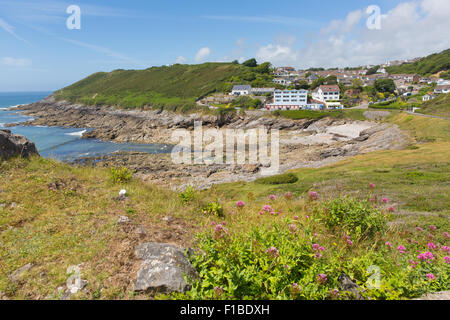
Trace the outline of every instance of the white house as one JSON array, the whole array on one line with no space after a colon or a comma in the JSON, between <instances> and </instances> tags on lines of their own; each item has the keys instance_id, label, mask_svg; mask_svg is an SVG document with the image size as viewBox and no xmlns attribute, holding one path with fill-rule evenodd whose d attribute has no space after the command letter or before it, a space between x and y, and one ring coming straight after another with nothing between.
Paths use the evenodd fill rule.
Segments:
<instances>
[{"instance_id":1,"label":"white house","mask_svg":"<svg viewBox=\"0 0 450 320\"><path fill-rule=\"evenodd\" d=\"M308 100L307 102L308 90L275 90L274 95L274 102L271 104L267 104L266 107L269 110L298 110L306 107Z\"/></svg>"},{"instance_id":2,"label":"white house","mask_svg":"<svg viewBox=\"0 0 450 320\"><path fill-rule=\"evenodd\" d=\"M422 97L422 101L425 101L423 102L431 100L435 98L435 97L436 96L427 94Z\"/></svg>"},{"instance_id":3,"label":"white house","mask_svg":"<svg viewBox=\"0 0 450 320\"><path fill-rule=\"evenodd\" d=\"M262 94L266 94L268 93L273 94L275 92L275 88L252 88L251 91L251 93L255 95Z\"/></svg>"},{"instance_id":4,"label":"white house","mask_svg":"<svg viewBox=\"0 0 450 320\"><path fill-rule=\"evenodd\" d=\"M340 100L340 90L339 86L335 85L322 85L318 87L312 92L312 95L313 99L320 101L328 102L329 101L336 101Z\"/></svg>"},{"instance_id":5,"label":"white house","mask_svg":"<svg viewBox=\"0 0 450 320\"><path fill-rule=\"evenodd\" d=\"M274 83L282 85L287 86L291 85L293 83L292 80L285 78L277 78L273 79L273 81Z\"/></svg>"},{"instance_id":6,"label":"white house","mask_svg":"<svg viewBox=\"0 0 450 320\"><path fill-rule=\"evenodd\" d=\"M249 85L235 85L233 88L231 93L229 94L232 95L239 96L244 95L248 95L251 93L252 89L253 88Z\"/></svg>"},{"instance_id":7,"label":"white house","mask_svg":"<svg viewBox=\"0 0 450 320\"><path fill-rule=\"evenodd\" d=\"M445 94L450 92L450 84L445 84L447 85L437 85L435 88L434 93L439 94L443 93Z\"/></svg>"}]
</instances>

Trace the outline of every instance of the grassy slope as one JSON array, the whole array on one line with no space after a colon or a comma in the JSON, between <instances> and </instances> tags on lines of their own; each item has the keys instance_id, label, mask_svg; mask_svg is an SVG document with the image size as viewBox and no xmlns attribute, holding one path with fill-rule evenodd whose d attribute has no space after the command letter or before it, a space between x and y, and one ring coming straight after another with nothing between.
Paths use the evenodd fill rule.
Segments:
<instances>
[{"instance_id":1,"label":"grassy slope","mask_svg":"<svg viewBox=\"0 0 450 320\"><path fill-rule=\"evenodd\" d=\"M450 94L440 94L436 99L428 101L424 103L420 106L420 110L418 110L418 112L431 115L437 116L450 117Z\"/></svg>"},{"instance_id":2,"label":"grassy slope","mask_svg":"<svg viewBox=\"0 0 450 320\"><path fill-rule=\"evenodd\" d=\"M357 156L327 167L315 169L306 168L292 171L299 179L298 183L276 186L264 185L257 182L232 184L215 186L214 190L224 197L237 197L241 194L251 193L258 197L265 194L291 191L300 194L312 189L321 191L332 196L347 192L358 192L371 183L379 184L385 194L396 200L397 204L404 210L449 213L450 203L450 162L450 121L402 114L397 114L388 120L398 125L404 130L409 132L412 138L412 143L433 142L435 143L418 144L408 150L383 151Z\"/></svg>"},{"instance_id":3,"label":"grassy slope","mask_svg":"<svg viewBox=\"0 0 450 320\"><path fill-rule=\"evenodd\" d=\"M410 64L406 64L398 66L388 67L387 70L390 74L411 74L416 73L423 76L428 76L436 73L440 71L450 69L450 49L445 50L445 51L425 57L418 61Z\"/></svg>"},{"instance_id":4,"label":"grassy slope","mask_svg":"<svg viewBox=\"0 0 450 320\"><path fill-rule=\"evenodd\" d=\"M367 187L370 182L378 185L376 191L379 196L387 196L398 210L432 212L441 216L428 216L414 215L403 220L406 228L413 229L418 225L437 224L439 232L449 231L448 209L450 205L449 164L450 154L449 121L395 113L388 121L398 124L401 128L411 133L412 142L429 141L408 150L378 152L359 156L324 168L295 170L294 174L300 178L296 184L274 186L255 183L238 183L215 186L212 190L197 193L195 202L182 205L176 193L145 185L135 180L124 186L112 185L107 169L77 168L43 159L13 160L0 164L0 203L6 203L5 207L0 206L0 291L12 298L58 298L57 288L65 284L67 277L66 270L68 266L83 263L82 277L89 281L86 292L78 294L75 298L134 298L131 289L134 267L131 263L135 244L144 241L158 241L189 245L195 232L209 229L209 223L217 218L201 215L200 210L206 202L218 199L224 206L228 228L236 233L248 233L253 227L262 223L270 227L274 219L280 221L294 214L303 215L306 209L302 200L289 202L278 200L274 205L283 212L279 217L258 219L256 214L267 201L268 194L282 195L286 191L292 191L296 196L303 196L306 191L313 189L319 192L321 198L337 196L348 193L366 196L370 193ZM139 239L131 232L123 229L115 223L120 215L129 215L134 225L142 225L149 231L146 239ZM37 265L18 282L8 281L8 275L18 268L31 262ZM361 260L365 254L366 242L362 242L346 255L361 262L361 266L371 261ZM129 191L130 201L118 203L112 199L123 186ZM47 185L58 180L63 181L66 185L54 192ZM168 225L160 220L165 215L175 216L179 222ZM237 215L235 207L236 200L244 200L248 205ZM358 264L350 259L349 272L360 272ZM322 240L330 246L335 239L331 238ZM392 270L395 279L398 275L398 270ZM15 209L9 205L13 202L17 203ZM399 238L393 238L397 241L406 241Z\"/></svg>"},{"instance_id":5,"label":"grassy slope","mask_svg":"<svg viewBox=\"0 0 450 320\"><path fill-rule=\"evenodd\" d=\"M217 90L222 91L231 78L239 79L246 74L255 74L255 69L236 64L226 63L205 63L198 65L183 65L177 64L172 66L154 67L144 70L118 70L108 73L102 72L94 74L74 84L56 92L56 98L70 101L91 104L117 105L124 108L132 108L150 105L159 106L179 106L185 104L192 104L198 99Z\"/></svg>"}]
</instances>

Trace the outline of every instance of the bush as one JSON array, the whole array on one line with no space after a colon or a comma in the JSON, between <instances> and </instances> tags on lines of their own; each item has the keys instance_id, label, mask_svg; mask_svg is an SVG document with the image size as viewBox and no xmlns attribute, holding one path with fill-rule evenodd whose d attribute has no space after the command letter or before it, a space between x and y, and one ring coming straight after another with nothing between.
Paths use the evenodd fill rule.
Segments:
<instances>
[{"instance_id":1,"label":"bush","mask_svg":"<svg viewBox=\"0 0 450 320\"><path fill-rule=\"evenodd\" d=\"M185 190L185 191L180 193L179 196L181 200L183 203L187 203L193 201L195 197L195 190L190 184Z\"/></svg>"},{"instance_id":2,"label":"bush","mask_svg":"<svg viewBox=\"0 0 450 320\"><path fill-rule=\"evenodd\" d=\"M359 201L355 199L347 198L339 198L326 203L322 209L321 215L325 223L328 228L336 228L338 227L344 229L349 235L353 235L357 237L365 236L372 237L377 233L384 231L387 228L386 219L381 210L377 209L368 201Z\"/></svg>"},{"instance_id":3,"label":"bush","mask_svg":"<svg viewBox=\"0 0 450 320\"><path fill-rule=\"evenodd\" d=\"M325 272L315 264L314 254L311 244L306 239L291 233L287 224L277 224L272 228L256 227L248 234L228 235L218 240L212 235L205 235L199 239L200 253L193 257L193 265L199 272L202 281L194 283L190 294L193 299L299 299L305 298L318 299L327 297L329 288L314 282L317 274ZM294 282L304 287L301 293L295 292L291 286ZM328 285L333 285L331 280Z\"/></svg>"},{"instance_id":4,"label":"bush","mask_svg":"<svg viewBox=\"0 0 450 320\"><path fill-rule=\"evenodd\" d=\"M131 180L132 177L134 172L125 167L121 167L123 168L111 168L110 173L112 181L117 184L121 183L125 183Z\"/></svg>"},{"instance_id":5,"label":"bush","mask_svg":"<svg viewBox=\"0 0 450 320\"><path fill-rule=\"evenodd\" d=\"M208 215L212 215L220 217L224 217L224 210L222 206L217 201L215 202L211 202L206 205L202 210L203 213Z\"/></svg>"},{"instance_id":6,"label":"bush","mask_svg":"<svg viewBox=\"0 0 450 320\"><path fill-rule=\"evenodd\" d=\"M286 174L277 175L265 178L261 178L256 180L256 183L268 185L269 185L292 184L297 182L298 181L298 177L292 173L284 173Z\"/></svg>"}]
</instances>

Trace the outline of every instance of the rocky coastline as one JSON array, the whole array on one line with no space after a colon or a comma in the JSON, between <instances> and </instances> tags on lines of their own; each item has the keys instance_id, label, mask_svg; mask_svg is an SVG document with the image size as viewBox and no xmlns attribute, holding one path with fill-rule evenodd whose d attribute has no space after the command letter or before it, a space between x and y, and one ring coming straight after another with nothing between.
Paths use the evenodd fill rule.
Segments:
<instances>
[{"instance_id":1,"label":"rocky coastline","mask_svg":"<svg viewBox=\"0 0 450 320\"><path fill-rule=\"evenodd\" d=\"M193 130L195 121L201 121L204 128L235 129L250 129L262 127L280 130L280 174L292 169L307 167L322 167L354 155L380 150L403 148L407 143L407 138L396 126L369 121L355 121L324 118L319 120L293 120L270 116L263 111L247 111L238 115L218 116L196 114L184 115L174 114L164 111L119 110L109 107L94 107L55 101L51 95L42 101L18 107L22 112L35 118L23 125L37 125L88 128L93 129L83 134L83 138L117 142L150 143L170 143L172 134L175 129ZM208 188L215 184L239 181L252 181L261 177L262 164L230 165L223 164L201 165L173 164L170 154L160 154L154 155L137 152L121 152L101 157L80 159L77 163L103 167L124 166L134 170L139 178L150 183L164 184L173 189L182 189L187 185L193 185L200 189Z\"/></svg>"}]
</instances>

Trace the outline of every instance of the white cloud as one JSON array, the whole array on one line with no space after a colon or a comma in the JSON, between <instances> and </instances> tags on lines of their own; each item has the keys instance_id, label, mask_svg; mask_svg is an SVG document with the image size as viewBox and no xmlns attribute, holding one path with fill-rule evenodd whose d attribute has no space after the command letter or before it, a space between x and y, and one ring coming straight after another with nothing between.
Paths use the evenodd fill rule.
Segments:
<instances>
[{"instance_id":1,"label":"white cloud","mask_svg":"<svg viewBox=\"0 0 450 320\"><path fill-rule=\"evenodd\" d=\"M364 8L349 13L344 19L331 21L328 25L313 36L309 38L304 47L300 49L295 48L293 44L272 43L260 47L257 53L257 57L260 62L269 61L276 65L292 65L298 67L326 67L353 66L380 63L395 59L402 59L423 56L450 48L450 38L447 31L450 30L450 1L430 0L415 0L401 3L386 13L382 11L381 30L369 30L366 26L367 15Z\"/></svg>"},{"instance_id":2,"label":"white cloud","mask_svg":"<svg viewBox=\"0 0 450 320\"><path fill-rule=\"evenodd\" d=\"M176 63L182 64L185 64L187 61L188 60L184 57L182 56L179 56L178 58L177 56Z\"/></svg>"},{"instance_id":3,"label":"white cloud","mask_svg":"<svg viewBox=\"0 0 450 320\"><path fill-rule=\"evenodd\" d=\"M2 64L9 66L18 67L25 67L30 66L32 65L32 61L30 59L26 58L17 58L7 57L3 57L1 60Z\"/></svg>"},{"instance_id":4,"label":"white cloud","mask_svg":"<svg viewBox=\"0 0 450 320\"><path fill-rule=\"evenodd\" d=\"M195 60L197 63L200 62L205 61L205 59L209 57L211 53L211 52L210 48L206 47L202 48L197 52L195 56Z\"/></svg>"},{"instance_id":5,"label":"white cloud","mask_svg":"<svg viewBox=\"0 0 450 320\"><path fill-rule=\"evenodd\" d=\"M0 19L0 28L12 35L18 39L26 42L26 40L25 40L16 34L14 30L15 28L9 24L1 18Z\"/></svg>"}]
</instances>

